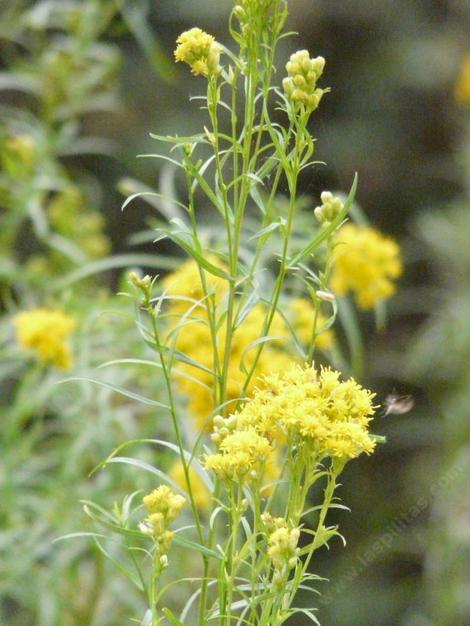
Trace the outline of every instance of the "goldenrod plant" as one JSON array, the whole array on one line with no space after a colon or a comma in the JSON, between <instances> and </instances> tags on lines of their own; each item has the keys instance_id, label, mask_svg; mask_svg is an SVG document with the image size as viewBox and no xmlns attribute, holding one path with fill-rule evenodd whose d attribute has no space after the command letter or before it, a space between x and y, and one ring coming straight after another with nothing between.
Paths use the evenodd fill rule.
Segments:
<instances>
[{"instance_id":1,"label":"goldenrod plant","mask_svg":"<svg viewBox=\"0 0 470 626\"><path fill-rule=\"evenodd\" d=\"M232 9L228 28L237 48L233 51L196 26L178 37L174 60L185 63L207 91L200 99L206 115L202 132L188 137L153 136L171 147L169 154L149 154L172 165L186 186L184 198L149 191L129 197L126 207L137 195L162 199L173 213L168 224L158 223L156 240L170 239L186 257L178 270L164 277L131 273L129 294L135 299L138 325L149 356L141 361L164 384L165 392L153 400L155 421L172 425L172 439L142 438L122 443L103 463L137 466L155 477L154 489L145 495L136 489L110 512L89 501L84 510L100 526L93 538L105 555L108 543L121 536L120 569L141 593L148 607L139 619L142 626L219 623L279 626L297 614L319 624L314 599L309 608L296 604L297 591L321 592L324 583L315 568L315 553L342 536L328 518L329 510L343 507L338 496L339 478L349 462L362 454L370 455L383 438L370 432L370 425L377 408L373 393L337 368L344 363L333 328L341 296L353 290L360 308L371 309L391 296L402 269L398 246L367 225L347 223L358 181L354 180L347 198L323 191L318 208L302 206L299 188L300 174L314 171L315 142L310 129L314 114L328 92L324 79L325 60L302 49L284 60L286 77L275 72L279 42L286 37L287 0L243 0ZM162 449L175 456L170 464L161 463ZM180 559L183 553L197 556L197 565ZM121 456L129 448L144 451L136 456ZM152 446L159 452L153 463L147 460ZM352 324L348 306L343 315Z\"/></svg>"}]
</instances>

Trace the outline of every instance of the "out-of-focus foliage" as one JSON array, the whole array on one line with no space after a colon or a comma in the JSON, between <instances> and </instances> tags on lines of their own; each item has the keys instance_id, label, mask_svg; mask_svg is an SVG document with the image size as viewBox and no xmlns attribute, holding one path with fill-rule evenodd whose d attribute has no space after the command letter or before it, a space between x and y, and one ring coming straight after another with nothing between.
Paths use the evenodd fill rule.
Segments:
<instances>
[{"instance_id":1,"label":"out-of-focus foliage","mask_svg":"<svg viewBox=\"0 0 470 626\"><path fill-rule=\"evenodd\" d=\"M107 159L119 149L107 136L93 136L86 128L95 117L116 115L119 107L118 82L122 53L117 45L106 40L119 14L117 4L92 0L88 2L3 3L0 12L0 52L3 65L0 77L2 127L0 133L0 292L2 315L0 322L1 456L0 622L13 625L115 624L134 610L137 600L105 564L99 549L84 542L53 544L58 537L84 528L76 507L81 499L104 500L128 479L119 472L89 478L90 471L123 439L156 434L153 412L105 386L99 387L86 381L94 367L121 355L115 337L135 346L134 356L139 357L138 338L128 306L113 296L97 271L153 260L134 256L107 257L112 249L102 210L103 195L99 178L90 173L89 159ZM138 389L151 381L135 366L116 372L111 365L101 376L102 383ZM65 375L56 366L70 369L70 375L84 379L68 385L57 385ZM70 332L70 347L60 344ZM137 483L132 479L127 488L134 489Z\"/></svg>"},{"instance_id":2,"label":"out-of-focus foliage","mask_svg":"<svg viewBox=\"0 0 470 626\"><path fill-rule=\"evenodd\" d=\"M464 194L443 211L434 211L421 215L417 221L416 229L430 254L435 279L434 307L417 340L407 367L408 378L428 387L431 400L442 420L443 431L440 487L432 506L430 521L429 542L426 550L425 571L426 615L438 626L450 624L467 624L470 620L470 605L466 591L470 583L470 492L468 484L468 474L470 470L470 429L468 408L470 400L470 252L468 243L470 238L470 164L466 158L470 145L470 127L468 121L462 137L461 152L466 186ZM468 60L465 60L456 90L459 104L468 106L470 102L470 77L468 73Z\"/></svg>"}]
</instances>

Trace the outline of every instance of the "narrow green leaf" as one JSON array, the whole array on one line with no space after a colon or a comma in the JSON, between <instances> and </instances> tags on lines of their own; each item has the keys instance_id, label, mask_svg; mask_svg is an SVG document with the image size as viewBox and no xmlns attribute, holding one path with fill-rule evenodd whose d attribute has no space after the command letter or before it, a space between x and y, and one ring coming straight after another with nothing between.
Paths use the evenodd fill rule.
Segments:
<instances>
[{"instance_id":1,"label":"narrow green leaf","mask_svg":"<svg viewBox=\"0 0 470 626\"><path fill-rule=\"evenodd\" d=\"M175 535L172 542L181 547L189 549L194 550L204 555L208 556L217 560L223 560L220 554L214 550L205 547L195 542L185 538L178 534Z\"/></svg>"},{"instance_id":2,"label":"narrow green leaf","mask_svg":"<svg viewBox=\"0 0 470 626\"><path fill-rule=\"evenodd\" d=\"M85 538L94 537L106 538L106 536L98 533L90 532L73 532L75 533L71 533L58 537L52 541L52 543L56 543L60 541L71 539L80 538L87 537Z\"/></svg>"},{"instance_id":3,"label":"narrow green leaf","mask_svg":"<svg viewBox=\"0 0 470 626\"><path fill-rule=\"evenodd\" d=\"M179 493L184 497L188 497L186 491L179 486L176 482L169 477L162 471L146 462L132 457L120 457L116 456L109 459L105 462L105 465L112 463L125 464L133 466L155 475L160 479L169 484Z\"/></svg>"},{"instance_id":4,"label":"narrow green leaf","mask_svg":"<svg viewBox=\"0 0 470 626\"><path fill-rule=\"evenodd\" d=\"M173 626L185 626L174 614L168 607L162 607L162 612L168 620Z\"/></svg>"},{"instance_id":5,"label":"narrow green leaf","mask_svg":"<svg viewBox=\"0 0 470 626\"><path fill-rule=\"evenodd\" d=\"M181 145L191 144L196 143L208 143L205 133L199 133L194 135L188 136L169 135L165 136L152 133L149 133L150 137L159 141Z\"/></svg>"},{"instance_id":6,"label":"narrow green leaf","mask_svg":"<svg viewBox=\"0 0 470 626\"><path fill-rule=\"evenodd\" d=\"M156 254L123 254L97 260L86 264L53 282L50 287L50 291L58 291L75 283L94 275L115 269L137 267L146 267L159 269L167 269L174 270L178 265L178 259Z\"/></svg>"},{"instance_id":7,"label":"narrow green leaf","mask_svg":"<svg viewBox=\"0 0 470 626\"><path fill-rule=\"evenodd\" d=\"M108 382L86 377L72 377L60 381L54 384L62 384L70 382L88 382L96 384L132 399L148 405L160 407L169 410L168 405L151 399Z\"/></svg>"}]
</instances>

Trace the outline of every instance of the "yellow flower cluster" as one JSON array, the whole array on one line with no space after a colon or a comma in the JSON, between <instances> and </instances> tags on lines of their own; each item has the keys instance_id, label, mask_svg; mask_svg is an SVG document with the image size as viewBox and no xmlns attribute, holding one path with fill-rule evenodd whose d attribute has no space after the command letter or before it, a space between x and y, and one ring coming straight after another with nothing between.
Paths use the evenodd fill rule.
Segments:
<instances>
[{"instance_id":1,"label":"yellow flower cluster","mask_svg":"<svg viewBox=\"0 0 470 626\"><path fill-rule=\"evenodd\" d=\"M178 516L185 504L185 499L181 496L172 492L169 487L162 485L143 498L143 503L148 512L148 516L140 526L141 531L147 534L151 534L155 539L159 554L163 556L167 554L174 536L174 533L168 529L173 520ZM162 566L167 563L164 557L161 561Z\"/></svg>"},{"instance_id":2,"label":"yellow flower cluster","mask_svg":"<svg viewBox=\"0 0 470 626\"><path fill-rule=\"evenodd\" d=\"M312 111L317 108L323 95L327 91L316 87L317 83L323 72L326 60L322 57L310 58L308 50L301 50L292 54L289 61L286 65L288 76L283 79L283 87L286 94L291 101L304 104L308 110Z\"/></svg>"},{"instance_id":3,"label":"yellow flower cluster","mask_svg":"<svg viewBox=\"0 0 470 626\"><path fill-rule=\"evenodd\" d=\"M196 470L191 465L189 468L189 480L191 485L191 489L195 504L202 511L209 509L211 504L211 496L206 486ZM168 474L179 486L186 490L189 489L186 478L183 465L180 459L170 467Z\"/></svg>"},{"instance_id":4,"label":"yellow flower cluster","mask_svg":"<svg viewBox=\"0 0 470 626\"><path fill-rule=\"evenodd\" d=\"M242 430L236 430L223 438L219 445L219 453L205 456L205 467L215 472L220 478L238 481L260 478L266 462L272 451L272 447L268 439L260 434L253 427Z\"/></svg>"},{"instance_id":5,"label":"yellow flower cluster","mask_svg":"<svg viewBox=\"0 0 470 626\"><path fill-rule=\"evenodd\" d=\"M306 345L311 342L315 317L315 308L310 300L303 298L295 298L289 304L289 318L296 333L300 341ZM331 349L335 341L333 331L329 329L323 330L326 323L326 319L322 314L317 312L316 326L315 330L317 334L315 343L318 348L325 350Z\"/></svg>"},{"instance_id":6,"label":"yellow flower cluster","mask_svg":"<svg viewBox=\"0 0 470 626\"><path fill-rule=\"evenodd\" d=\"M187 63L191 68L193 74L207 76L217 74L220 69L219 62L222 49L221 45L216 42L214 37L205 32L199 28L193 28L182 33L177 40L177 47L174 53L176 61Z\"/></svg>"},{"instance_id":7,"label":"yellow flower cluster","mask_svg":"<svg viewBox=\"0 0 470 626\"><path fill-rule=\"evenodd\" d=\"M237 430L253 429L261 435L270 439L284 436L290 446L302 440L311 445L312 451L321 457L328 456L347 460L356 457L364 452L370 454L375 449L375 441L368 431L369 423L374 413L373 399L374 394L362 387L352 379L342 382L338 372L323 368L319 373L313 367L294 365L283 373L265 376L252 396L237 413Z\"/></svg>"},{"instance_id":8,"label":"yellow flower cluster","mask_svg":"<svg viewBox=\"0 0 470 626\"><path fill-rule=\"evenodd\" d=\"M296 527L291 528L286 520L282 518L272 518L269 513L264 513L262 518L268 532L268 555L276 572L273 578L273 584L280 584L286 577L290 569L293 569L297 564L299 553L298 543L300 535L300 529Z\"/></svg>"},{"instance_id":9,"label":"yellow flower cluster","mask_svg":"<svg viewBox=\"0 0 470 626\"><path fill-rule=\"evenodd\" d=\"M454 96L457 103L461 105L470 105L470 54L464 58L461 66L459 75L456 82L454 90Z\"/></svg>"},{"instance_id":10,"label":"yellow flower cluster","mask_svg":"<svg viewBox=\"0 0 470 626\"><path fill-rule=\"evenodd\" d=\"M214 409L214 374L215 362L213 344L208 316L208 301L204 299L204 294L198 269L195 261L187 261L180 269L168 276L164 282L167 297L170 301L167 311L170 319L170 332L177 332L176 348L201 365L204 369L185 363L179 364L179 370L186 373L189 377L181 377L178 382L180 391L187 396L190 412L197 419L199 428L210 429L209 417ZM248 346L257 340L261 334L266 312L264 305L258 303L245 317L238 327L233 332L228 370L226 396L227 400L236 399L240 396L246 377L241 368L242 363L248 371L253 364L256 353L256 349L246 350ZM284 341L280 339L266 344L257 363L253 379L272 370L282 370L291 359L280 349ZM205 272L206 287L211 294L211 302L219 312L227 287L223 279ZM217 331L217 358L220 364L223 360L227 330L226 324L222 322ZM280 316L275 316L270 331L270 336L283 337L287 338L288 332L286 325ZM208 260L222 268L219 260L208 256Z\"/></svg>"},{"instance_id":11,"label":"yellow flower cluster","mask_svg":"<svg viewBox=\"0 0 470 626\"><path fill-rule=\"evenodd\" d=\"M331 287L334 292L341 295L351 289L355 294L356 300L360 308L367 309L374 307L376 303L392 296L396 290L393 281L402 274L402 265L399 245L390 238L384 236L374 228L365 226L360 226L349 223L342 227L336 237L336 246L334 254L334 267L331 282Z\"/></svg>"},{"instance_id":12,"label":"yellow flower cluster","mask_svg":"<svg viewBox=\"0 0 470 626\"><path fill-rule=\"evenodd\" d=\"M72 357L68 339L75 327L75 320L60 310L51 310L44 308L38 308L19 313L14 320L17 338L20 344L24 347L35 351L39 360L62 369L69 369L72 363Z\"/></svg>"}]
</instances>

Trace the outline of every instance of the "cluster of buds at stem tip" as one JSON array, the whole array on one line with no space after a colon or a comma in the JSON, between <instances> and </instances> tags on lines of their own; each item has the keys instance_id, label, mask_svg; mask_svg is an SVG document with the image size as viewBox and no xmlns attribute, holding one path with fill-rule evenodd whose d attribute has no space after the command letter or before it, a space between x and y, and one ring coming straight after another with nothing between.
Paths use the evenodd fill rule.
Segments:
<instances>
[{"instance_id":1,"label":"cluster of buds at stem tip","mask_svg":"<svg viewBox=\"0 0 470 626\"><path fill-rule=\"evenodd\" d=\"M174 53L177 62L185 62L190 66L191 70L194 75L202 75L206 77L216 76L220 71L219 61L222 50L222 46L216 42L214 37L199 28L193 28L182 33L177 40L177 47Z\"/></svg>"},{"instance_id":2,"label":"cluster of buds at stem tip","mask_svg":"<svg viewBox=\"0 0 470 626\"><path fill-rule=\"evenodd\" d=\"M139 276L138 272L132 271L129 274L129 280L132 285L141 290L145 293L147 293L151 287L152 283L152 279L148 274L143 277Z\"/></svg>"},{"instance_id":3,"label":"cluster of buds at stem tip","mask_svg":"<svg viewBox=\"0 0 470 626\"><path fill-rule=\"evenodd\" d=\"M236 429L237 425L237 417L234 415L225 418L220 415L216 415L213 420L213 432L211 436L212 441L219 447L223 440Z\"/></svg>"},{"instance_id":4,"label":"cluster of buds at stem tip","mask_svg":"<svg viewBox=\"0 0 470 626\"><path fill-rule=\"evenodd\" d=\"M275 586L282 585L285 581L290 570L296 567L301 549L297 548L300 535L300 528L296 527L290 527L287 521L282 518L274 518L269 514L264 513L262 519L268 533L268 556L270 559L274 570L273 583Z\"/></svg>"},{"instance_id":5,"label":"cluster of buds at stem tip","mask_svg":"<svg viewBox=\"0 0 470 626\"><path fill-rule=\"evenodd\" d=\"M321 56L314 58L310 58L308 50L301 50L291 55L289 62L286 65L288 76L283 79L283 87L286 94L291 101L295 103L302 103L310 111L314 111L318 106L323 95L327 90L319 88L316 85L323 72L325 64L325 59Z\"/></svg>"},{"instance_id":6,"label":"cluster of buds at stem tip","mask_svg":"<svg viewBox=\"0 0 470 626\"><path fill-rule=\"evenodd\" d=\"M339 214L343 208L344 205L340 198L335 196L330 191L323 191L321 194L321 199L322 205L315 208L314 213L316 218L321 225L327 225L333 221Z\"/></svg>"},{"instance_id":7,"label":"cluster of buds at stem tip","mask_svg":"<svg viewBox=\"0 0 470 626\"><path fill-rule=\"evenodd\" d=\"M178 516L185 504L185 498L177 494L173 493L169 487L163 485L154 490L143 498L143 503L148 513L148 517L138 526L142 533L153 536L155 542L155 546L159 556L160 564L162 568L166 567L168 562L167 555L171 545L174 535L168 528L174 519Z\"/></svg>"},{"instance_id":8,"label":"cluster of buds at stem tip","mask_svg":"<svg viewBox=\"0 0 470 626\"><path fill-rule=\"evenodd\" d=\"M235 6L233 12L235 16L241 24L249 22L253 15L257 14L263 16L267 13L274 4L276 0L239 0Z\"/></svg>"}]
</instances>

